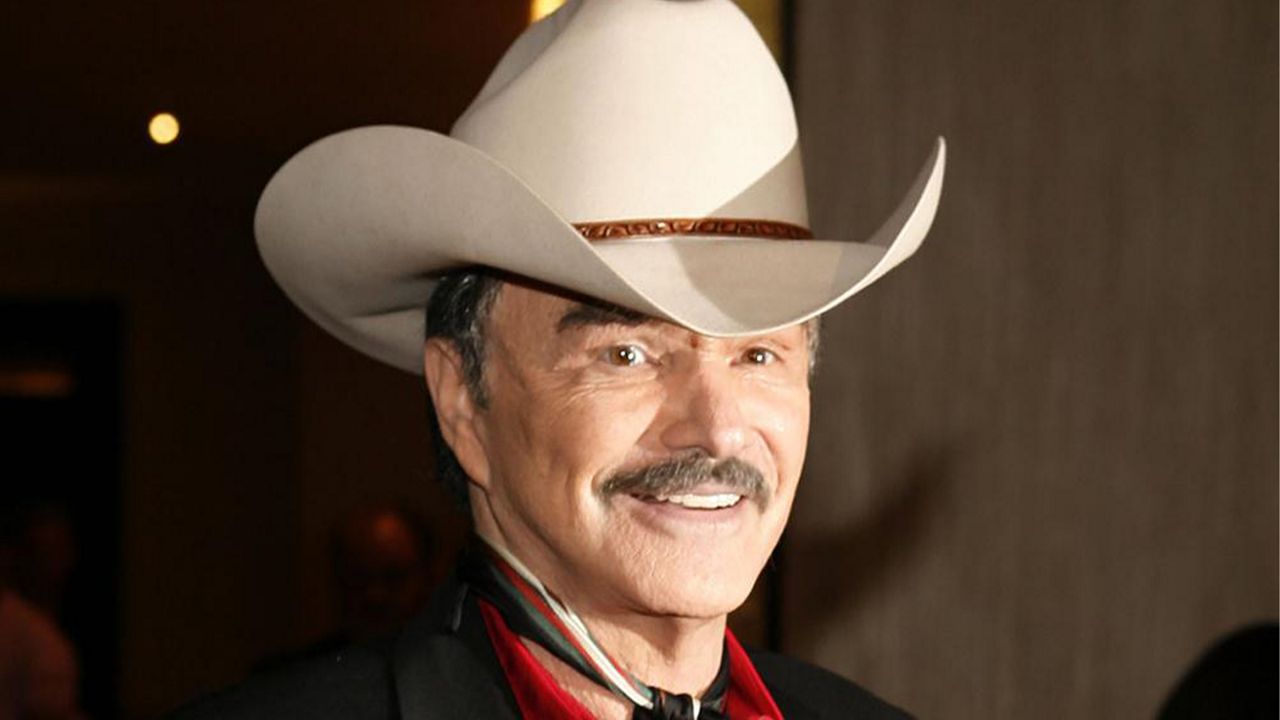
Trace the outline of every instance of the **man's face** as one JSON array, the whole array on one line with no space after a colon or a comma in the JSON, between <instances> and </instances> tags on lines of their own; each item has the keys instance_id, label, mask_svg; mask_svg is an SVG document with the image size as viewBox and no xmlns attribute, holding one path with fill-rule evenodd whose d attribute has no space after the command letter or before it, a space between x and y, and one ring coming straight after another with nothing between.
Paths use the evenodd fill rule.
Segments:
<instances>
[{"instance_id":1,"label":"man's face","mask_svg":"<svg viewBox=\"0 0 1280 720\"><path fill-rule=\"evenodd\" d=\"M469 468L478 484L472 493L478 528L506 545L555 592L580 610L714 618L735 608L744 600L785 526L804 458L809 414L807 330L802 325L750 338L709 338L665 322L617 312L540 289L506 283L495 302L488 327L485 366L489 406L477 412L474 428L485 458ZM705 472L716 465L729 472ZM642 473L656 466L668 472Z\"/></svg>"}]
</instances>

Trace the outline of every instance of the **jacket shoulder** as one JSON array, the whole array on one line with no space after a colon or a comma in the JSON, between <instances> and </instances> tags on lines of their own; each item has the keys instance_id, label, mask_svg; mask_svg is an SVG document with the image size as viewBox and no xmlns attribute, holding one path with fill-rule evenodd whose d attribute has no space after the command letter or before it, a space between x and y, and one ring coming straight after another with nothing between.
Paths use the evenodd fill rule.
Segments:
<instances>
[{"instance_id":1,"label":"jacket shoulder","mask_svg":"<svg viewBox=\"0 0 1280 720\"><path fill-rule=\"evenodd\" d=\"M164 716L169 720L266 720L270 718L350 718L354 720L388 720L399 717L390 665L385 649L375 646L345 649L252 676L239 685L198 699Z\"/></svg>"},{"instance_id":2,"label":"jacket shoulder","mask_svg":"<svg viewBox=\"0 0 1280 720\"><path fill-rule=\"evenodd\" d=\"M796 718L859 720L897 720L910 719L910 715L882 700L858 685L834 673L807 663L772 653L751 651L750 658L787 719Z\"/></svg>"}]
</instances>

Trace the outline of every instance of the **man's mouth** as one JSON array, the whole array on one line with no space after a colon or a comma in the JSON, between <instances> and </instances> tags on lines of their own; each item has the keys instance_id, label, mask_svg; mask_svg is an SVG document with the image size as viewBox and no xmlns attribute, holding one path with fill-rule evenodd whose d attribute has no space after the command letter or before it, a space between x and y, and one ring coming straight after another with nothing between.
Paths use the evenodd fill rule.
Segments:
<instances>
[{"instance_id":1,"label":"man's mouth","mask_svg":"<svg viewBox=\"0 0 1280 720\"><path fill-rule=\"evenodd\" d=\"M687 494L679 494L652 496L634 496L645 502L657 504L674 504L685 508L699 510L716 510L732 507L738 504L744 496L736 493L718 493L709 495Z\"/></svg>"}]
</instances>

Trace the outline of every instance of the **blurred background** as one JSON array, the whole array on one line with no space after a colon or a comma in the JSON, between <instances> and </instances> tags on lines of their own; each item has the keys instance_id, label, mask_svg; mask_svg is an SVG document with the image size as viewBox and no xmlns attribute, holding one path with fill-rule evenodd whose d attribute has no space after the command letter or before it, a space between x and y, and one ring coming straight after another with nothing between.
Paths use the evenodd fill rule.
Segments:
<instances>
[{"instance_id":1,"label":"blurred background","mask_svg":"<svg viewBox=\"0 0 1280 720\"><path fill-rule=\"evenodd\" d=\"M863 239L892 211L938 134L949 140L947 187L931 239L906 267L827 317L809 459L791 530L742 623L758 641L825 665L925 718L1153 718L1191 663L1223 635L1278 616L1277 439L1277 5L1273 2L795 0L743 3L787 69L799 112L814 228L823 236ZM49 622L44 642L68 645L78 664L79 704L91 718L144 718L294 654L376 629L443 572L465 528L435 485L420 382L343 348L296 313L259 264L252 236L253 204L273 170L309 141L353 125L395 123L447 131L506 47L540 10L526 0L170 3L49 1L8 6L0 31L0 487L0 590Z\"/></svg>"}]
</instances>

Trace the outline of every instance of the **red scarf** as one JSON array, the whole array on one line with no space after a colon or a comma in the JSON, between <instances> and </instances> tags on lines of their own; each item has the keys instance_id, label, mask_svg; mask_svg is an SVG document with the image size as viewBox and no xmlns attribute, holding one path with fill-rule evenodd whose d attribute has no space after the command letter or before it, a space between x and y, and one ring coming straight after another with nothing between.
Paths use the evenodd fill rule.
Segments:
<instances>
[{"instance_id":1,"label":"red scarf","mask_svg":"<svg viewBox=\"0 0 1280 720\"><path fill-rule=\"evenodd\" d=\"M572 695L558 684L547 669L536 659L516 634L511 631L501 614L487 601L481 598L479 605L493 646L523 718L555 718L567 720L596 720ZM725 646L728 655L730 679L723 713L733 720L782 720L781 713L747 655L732 633L726 627Z\"/></svg>"}]
</instances>

